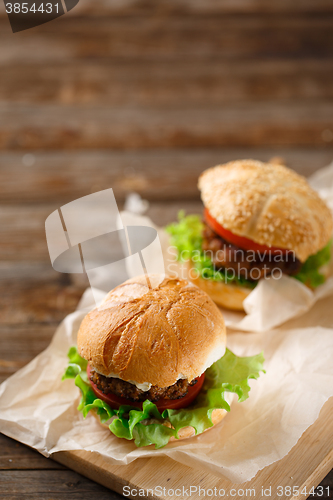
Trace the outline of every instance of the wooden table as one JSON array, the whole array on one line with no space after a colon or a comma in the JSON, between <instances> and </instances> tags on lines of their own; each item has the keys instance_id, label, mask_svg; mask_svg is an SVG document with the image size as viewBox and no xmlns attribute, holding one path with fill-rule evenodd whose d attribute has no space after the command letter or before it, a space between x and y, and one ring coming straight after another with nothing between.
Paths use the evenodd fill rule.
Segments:
<instances>
[{"instance_id":1,"label":"wooden table","mask_svg":"<svg viewBox=\"0 0 333 500\"><path fill-rule=\"evenodd\" d=\"M120 206L130 191L138 192L151 202L148 215L159 225L175 220L177 210L200 211L196 177L207 167L233 159L250 157L265 160L275 156L282 156L289 166L306 176L333 160L333 3L329 0L278 1L240 0L223 2L186 0L130 1L124 3L114 0L81 0L79 6L66 16L43 26L13 35L0 3L0 382L22 367L47 346L59 322L75 308L88 282L84 276L57 273L51 268L45 240L44 223L47 216L64 203L107 187L112 187ZM79 498L115 499L121 497L0 434L0 497L8 499L50 499ZM333 476L332 472L321 484L330 485L333 499Z\"/></svg>"}]
</instances>

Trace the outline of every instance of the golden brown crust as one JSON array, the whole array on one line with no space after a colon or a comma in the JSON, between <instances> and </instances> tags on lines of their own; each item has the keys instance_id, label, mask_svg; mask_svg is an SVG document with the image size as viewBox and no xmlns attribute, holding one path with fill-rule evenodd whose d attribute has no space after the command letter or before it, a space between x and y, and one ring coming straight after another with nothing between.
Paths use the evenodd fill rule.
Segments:
<instances>
[{"instance_id":1,"label":"golden brown crust","mask_svg":"<svg viewBox=\"0 0 333 500\"><path fill-rule=\"evenodd\" d=\"M251 293L252 290L247 288L221 282L215 281L197 276L196 278L191 277L191 281L199 287L210 296L213 301L219 306L228 309L238 311L244 311L243 302L247 296Z\"/></svg>"},{"instance_id":2,"label":"golden brown crust","mask_svg":"<svg viewBox=\"0 0 333 500\"><path fill-rule=\"evenodd\" d=\"M331 212L319 195L310 187L305 178L284 166L251 160L238 160L206 170L199 178L199 186L203 202L213 217L227 229L238 235L247 237L260 244L293 250L298 258L303 262L311 255L316 253L327 244L332 235L333 225Z\"/></svg>"},{"instance_id":3,"label":"golden brown crust","mask_svg":"<svg viewBox=\"0 0 333 500\"><path fill-rule=\"evenodd\" d=\"M116 375L126 381L133 381L140 384L148 382L163 388L174 384L181 375L190 381L200 375L214 362L225 354L226 332L223 318L217 307L207 294L194 285L185 280L167 277L155 288L149 289L144 276L126 281L109 293L101 307L96 308L85 317L80 327L77 340L79 353L99 372L106 376ZM154 276L150 276L151 281L154 282Z\"/></svg>"}]
</instances>

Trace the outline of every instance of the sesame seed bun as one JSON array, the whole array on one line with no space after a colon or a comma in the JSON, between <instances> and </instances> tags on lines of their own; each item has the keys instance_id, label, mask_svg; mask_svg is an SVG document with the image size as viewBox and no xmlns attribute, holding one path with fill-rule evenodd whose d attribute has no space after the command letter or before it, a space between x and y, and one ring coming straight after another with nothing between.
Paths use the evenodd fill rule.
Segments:
<instances>
[{"instance_id":1,"label":"sesame seed bun","mask_svg":"<svg viewBox=\"0 0 333 500\"><path fill-rule=\"evenodd\" d=\"M149 288L145 275L129 280L108 293L102 305L89 313L83 320L78 333L77 343L80 355L88 361L91 366L104 376L116 376L124 380L140 384L147 383L163 388L173 385L181 377L190 381L199 376L210 366L224 355L226 343L226 331L224 321L220 311L208 295L196 286L185 280L166 277L154 288ZM150 283L154 283L154 275L149 275Z\"/></svg>"},{"instance_id":2,"label":"sesame seed bun","mask_svg":"<svg viewBox=\"0 0 333 500\"><path fill-rule=\"evenodd\" d=\"M311 255L315 254L326 245L332 236L333 226L332 215L328 207L315 191L310 187L305 178L284 166L256 161L248 159L235 161L206 170L199 178L199 188L201 192L202 201L210 213L223 227L237 235L246 237L259 244L292 250L302 263Z\"/></svg>"}]
</instances>

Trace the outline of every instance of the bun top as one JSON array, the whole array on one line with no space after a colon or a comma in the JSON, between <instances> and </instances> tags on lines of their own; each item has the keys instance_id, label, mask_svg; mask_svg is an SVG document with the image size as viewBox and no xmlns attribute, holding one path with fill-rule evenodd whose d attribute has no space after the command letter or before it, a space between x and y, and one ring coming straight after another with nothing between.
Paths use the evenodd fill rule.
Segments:
<instances>
[{"instance_id":1,"label":"bun top","mask_svg":"<svg viewBox=\"0 0 333 500\"><path fill-rule=\"evenodd\" d=\"M311 255L316 253L327 244L332 235L333 226L331 212L319 195L310 187L305 178L284 166L266 163L248 159L231 162L208 169L200 176L198 185L201 192L202 201L214 218L224 227L237 235L246 237L260 244L293 250L299 260L303 262Z\"/></svg>"},{"instance_id":2,"label":"bun top","mask_svg":"<svg viewBox=\"0 0 333 500\"><path fill-rule=\"evenodd\" d=\"M186 378L190 381L202 374L208 367L224 355L226 342L226 330L221 312L205 292L185 280L167 277L156 287L150 290L145 275L129 280L109 292L101 306L91 311L83 320L79 330L77 340L79 353L102 375L119 377L123 380L143 384L148 383L162 388L172 385L180 378ZM151 284L157 275L149 275Z\"/></svg>"}]
</instances>

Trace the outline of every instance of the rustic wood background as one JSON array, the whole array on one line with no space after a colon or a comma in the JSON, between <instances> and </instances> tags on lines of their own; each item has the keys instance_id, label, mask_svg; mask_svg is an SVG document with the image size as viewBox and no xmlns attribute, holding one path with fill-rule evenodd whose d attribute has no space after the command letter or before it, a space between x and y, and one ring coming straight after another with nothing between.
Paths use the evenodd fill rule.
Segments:
<instances>
[{"instance_id":1,"label":"rustic wood background","mask_svg":"<svg viewBox=\"0 0 333 500\"><path fill-rule=\"evenodd\" d=\"M130 191L136 191L151 202L149 214L157 224L164 224L174 219L179 209L201 210L196 183L198 174L207 167L233 159L250 157L267 160L273 156L283 157L290 166L306 176L333 160L333 4L332 0L278 0L123 0L82 0L72 12L48 24L13 35L1 1L0 10L0 382L27 363L47 346L58 323L74 309L87 283L83 277L56 273L50 263L44 233L44 219L59 206L76 198L112 186L120 205ZM38 498L43 499L87 498L114 499L119 496L11 440L0 434L0 497L8 499ZM333 473L321 484L330 486L333 499Z\"/></svg>"}]
</instances>

